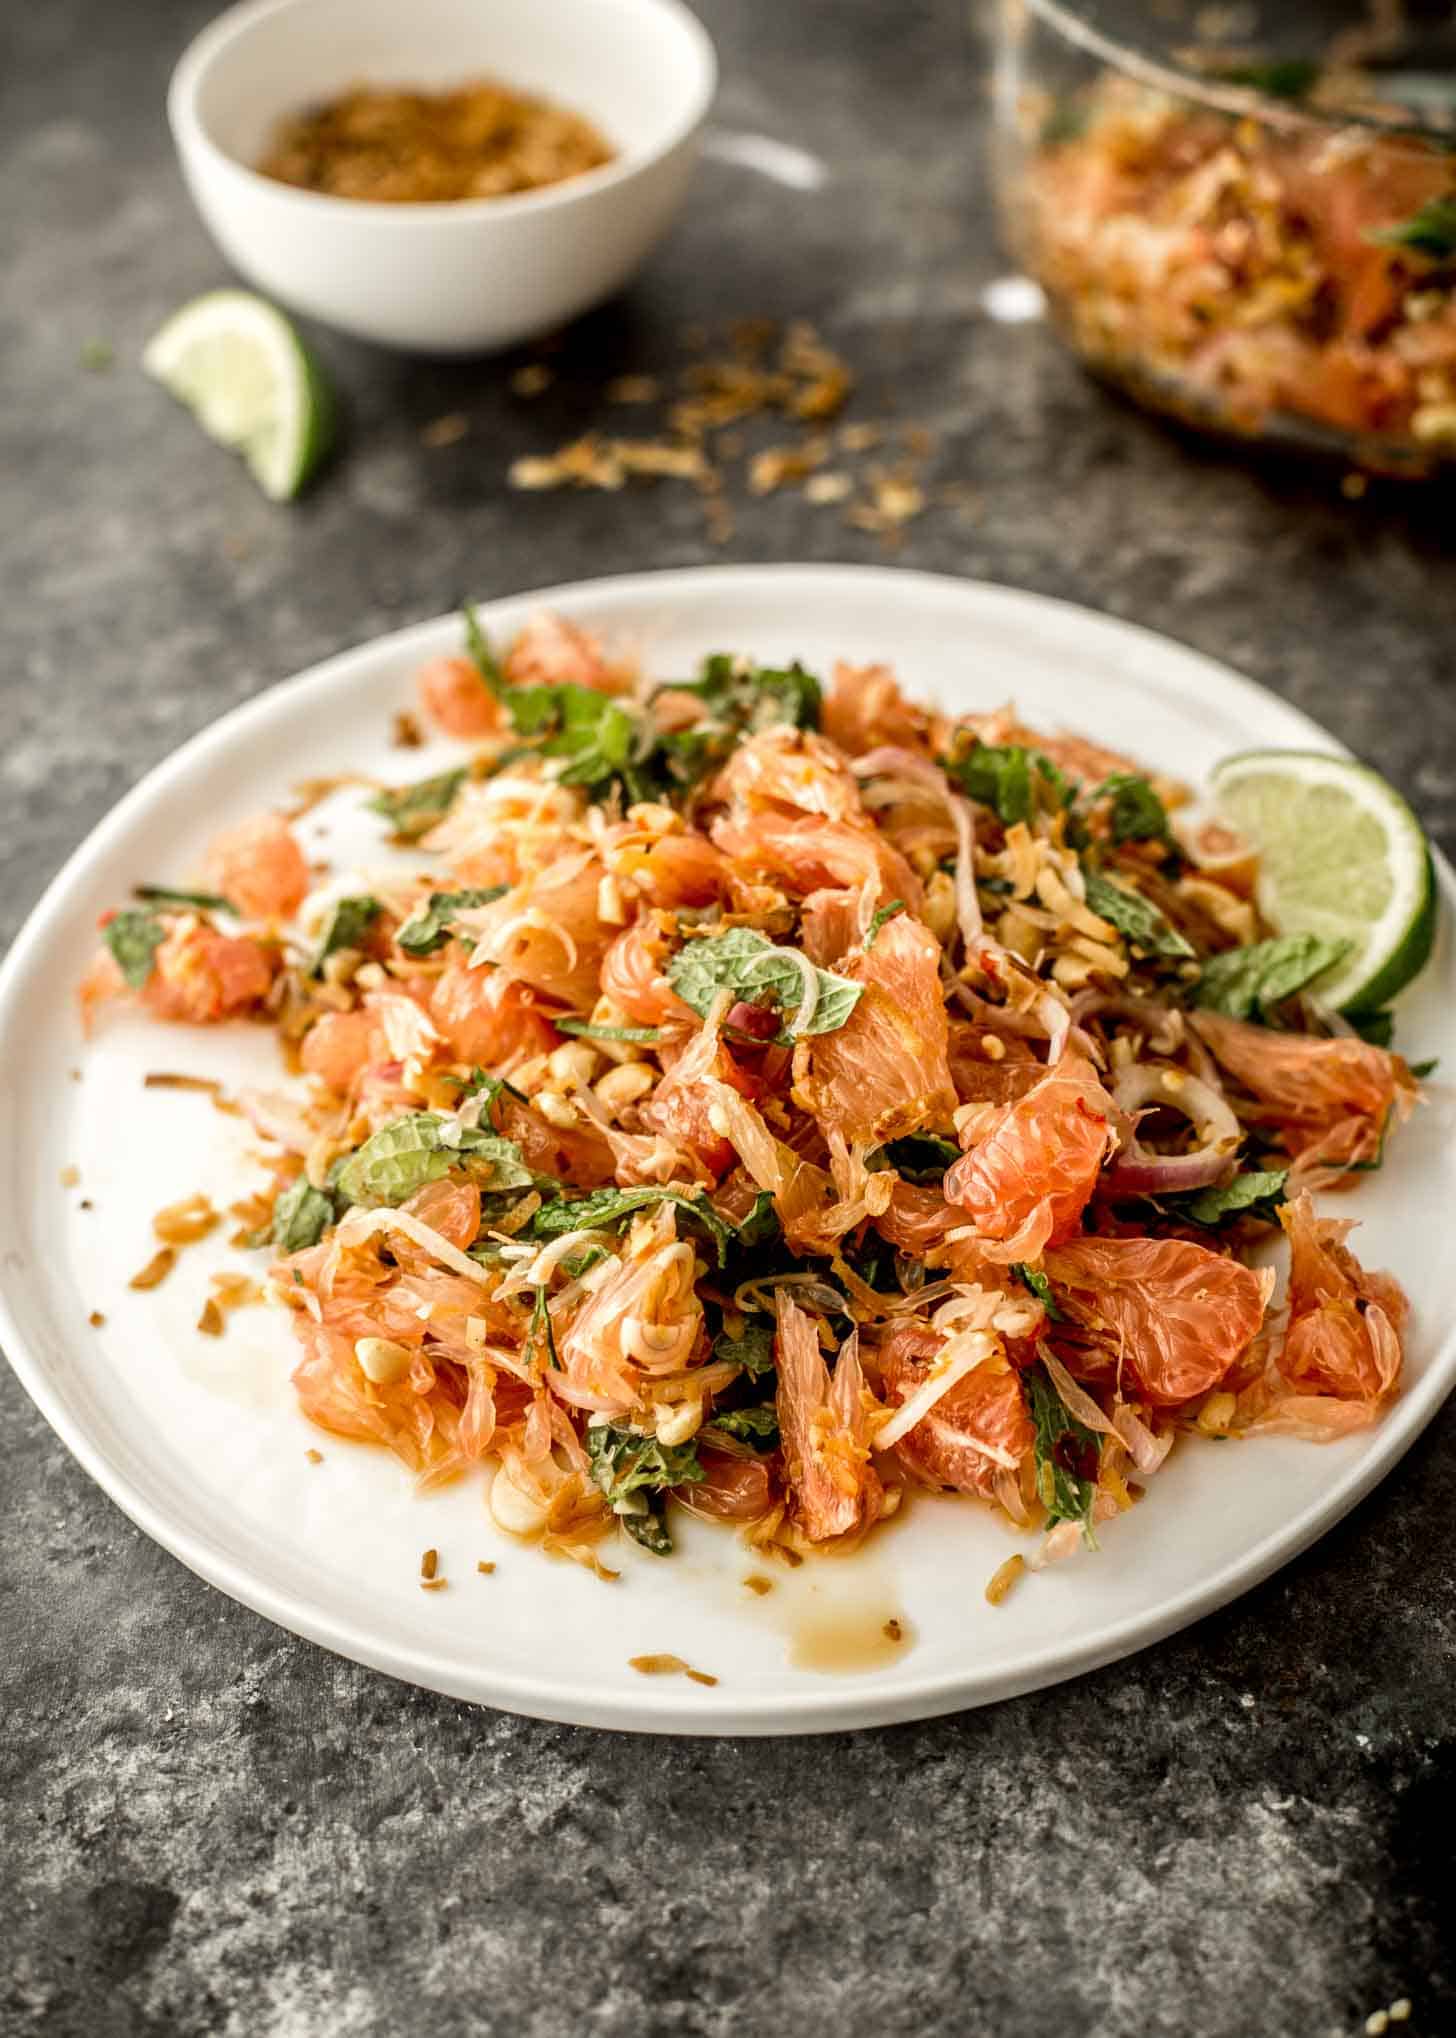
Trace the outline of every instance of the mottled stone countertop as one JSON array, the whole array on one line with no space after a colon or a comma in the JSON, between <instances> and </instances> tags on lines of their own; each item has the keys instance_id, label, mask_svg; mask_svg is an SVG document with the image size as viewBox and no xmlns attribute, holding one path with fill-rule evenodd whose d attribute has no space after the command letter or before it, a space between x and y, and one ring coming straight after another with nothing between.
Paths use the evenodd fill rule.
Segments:
<instances>
[{"instance_id":1,"label":"mottled stone countertop","mask_svg":"<svg viewBox=\"0 0 1456 2038\"><path fill-rule=\"evenodd\" d=\"M1409 1996L1412 2033L1456 2029L1453 1935L1456 1415L1439 1418L1389 1482L1311 1553L1224 1613L1127 1663L1039 1696L920 1726L799 1742L662 1744L504 1717L409 1689L294 1640L210 1589L137 1533L73 1463L3 1373L0 2030L298 2038L318 2033L732 2034L772 2030L1330 2038ZM793 190L719 154L704 163L687 218L628 297L569 336L542 397L511 394L512 361L440 368L322 340L349 407L347 445L316 493L292 512L270 507L135 368L138 348L162 313L223 275L176 178L160 109L169 62L210 9L194 0L11 7L1 33L0 637L6 728L0 759L1 932L11 934L66 854L137 777L220 711L323 655L477 593L706 558L880 560L882 541L790 490L755 501L735 486L736 534L713 547L692 489L513 496L504 469L601 419L604 376L673 367L689 323L811 317L857 371L856 416L897 416L934 434L925 479L942 500L904 532L904 562L1056 593L1145 623L1226 659L1308 710L1402 786L1449 850L1456 847L1456 592L1449 502L1380 491L1348 503L1332 478L1192 447L1090 386L1038 326L989 319L981 294L1001 270L983 177L984 59L957 0L701 0L725 64L715 133L768 135L823 160L824 187ZM423 428L458 413L465 436L432 447ZM109 372L80 365L92 340L115 348Z\"/></svg>"}]
</instances>

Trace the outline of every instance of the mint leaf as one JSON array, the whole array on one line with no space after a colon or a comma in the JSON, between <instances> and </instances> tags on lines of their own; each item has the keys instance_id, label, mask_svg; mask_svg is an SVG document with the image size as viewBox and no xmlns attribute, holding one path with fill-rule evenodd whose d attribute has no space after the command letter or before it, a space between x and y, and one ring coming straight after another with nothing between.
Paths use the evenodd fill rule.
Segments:
<instances>
[{"instance_id":1,"label":"mint leaf","mask_svg":"<svg viewBox=\"0 0 1456 2038\"><path fill-rule=\"evenodd\" d=\"M1214 1229L1228 1217L1247 1215L1272 1223L1278 1223L1278 1209L1284 1203L1287 1169L1265 1171L1243 1171L1223 1188L1206 1188L1186 1198L1169 1199L1168 1208L1177 1211L1198 1225Z\"/></svg>"},{"instance_id":2,"label":"mint leaf","mask_svg":"<svg viewBox=\"0 0 1456 2038\"><path fill-rule=\"evenodd\" d=\"M601 795L628 767L638 743L639 725L636 716L607 694L574 683L506 688L503 698L519 735L544 739L535 747L538 755L567 761L559 776L562 783L582 786Z\"/></svg>"},{"instance_id":3,"label":"mint leaf","mask_svg":"<svg viewBox=\"0 0 1456 2038\"><path fill-rule=\"evenodd\" d=\"M223 911L236 915L238 910L224 896L203 892L196 892L156 885L143 884L133 887L133 897L151 904L195 909L202 912Z\"/></svg>"},{"instance_id":4,"label":"mint leaf","mask_svg":"<svg viewBox=\"0 0 1456 2038\"><path fill-rule=\"evenodd\" d=\"M775 1372L773 1327L768 1322L750 1318L745 1323L742 1333L735 1337L721 1331L712 1348L713 1360L737 1365L754 1378Z\"/></svg>"},{"instance_id":5,"label":"mint leaf","mask_svg":"<svg viewBox=\"0 0 1456 2038\"><path fill-rule=\"evenodd\" d=\"M970 751L947 766L971 799L995 812L1006 826L1029 821L1034 811L1036 782L1039 777L1058 805L1067 806L1073 791L1063 773L1045 755L1019 745L995 746L977 743Z\"/></svg>"},{"instance_id":6,"label":"mint leaf","mask_svg":"<svg viewBox=\"0 0 1456 2038\"><path fill-rule=\"evenodd\" d=\"M297 1181L279 1195L275 1203L268 1243L282 1254L291 1254L316 1244L325 1231L336 1219L333 1198L310 1185L306 1176L300 1176Z\"/></svg>"},{"instance_id":7,"label":"mint leaf","mask_svg":"<svg viewBox=\"0 0 1456 2038\"><path fill-rule=\"evenodd\" d=\"M156 951L166 938L166 926L155 914L138 909L125 909L112 915L102 930L103 941L118 965L127 984L132 990L141 990L152 973Z\"/></svg>"},{"instance_id":8,"label":"mint leaf","mask_svg":"<svg viewBox=\"0 0 1456 2038\"><path fill-rule=\"evenodd\" d=\"M1347 1020L1362 1040L1371 1045L1385 1049L1390 1048L1394 1035L1394 1013L1389 1010L1379 1010L1366 1013L1346 1014Z\"/></svg>"},{"instance_id":9,"label":"mint leaf","mask_svg":"<svg viewBox=\"0 0 1456 2038\"><path fill-rule=\"evenodd\" d=\"M420 781L383 791L367 802L367 806L390 822L396 836L406 842L416 841L440 822L453 806L468 776L467 768L463 766Z\"/></svg>"},{"instance_id":10,"label":"mint leaf","mask_svg":"<svg viewBox=\"0 0 1456 2038\"><path fill-rule=\"evenodd\" d=\"M892 1167L909 1183L940 1185L947 1170L961 1158L961 1150L955 1142L931 1134L913 1134L892 1141L869 1156L867 1164L873 1167L880 1160Z\"/></svg>"},{"instance_id":11,"label":"mint leaf","mask_svg":"<svg viewBox=\"0 0 1456 2038\"><path fill-rule=\"evenodd\" d=\"M1329 941L1308 932L1279 936L1252 945L1224 951L1206 959L1194 995L1197 1005L1237 1019L1265 1018L1270 1010L1305 988L1344 958L1350 947L1348 940Z\"/></svg>"},{"instance_id":12,"label":"mint leaf","mask_svg":"<svg viewBox=\"0 0 1456 2038\"><path fill-rule=\"evenodd\" d=\"M1013 1263L1010 1270L1042 1305L1049 1320L1054 1322L1065 1321L1065 1314L1055 1302L1050 1281L1045 1273L1024 1263Z\"/></svg>"},{"instance_id":13,"label":"mint leaf","mask_svg":"<svg viewBox=\"0 0 1456 2038\"><path fill-rule=\"evenodd\" d=\"M1097 1489L1095 1476L1087 1476L1097 1463L1098 1437L1069 1412L1044 1367L1038 1363L1021 1376L1035 1432L1034 1447L1037 1493L1052 1523L1062 1520L1080 1522L1087 1545L1095 1547L1092 1525L1092 1511Z\"/></svg>"},{"instance_id":14,"label":"mint leaf","mask_svg":"<svg viewBox=\"0 0 1456 2038\"><path fill-rule=\"evenodd\" d=\"M1456 257L1456 197L1442 196L1429 199L1409 218L1392 226L1370 232L1367 238L1379 244L1410 250L1437 261L1445 261Z\"/></svg>"},{"instance_id":15,"label":"mint leaf","mask_svg":"<svg viewBox=\"0 0 1456 2038\"><path fill-rule=\"evenodd\" d=\"M644 1547L659 1555L670 1555L674 1546L665 1521L664 1496L671 1487L701 1482L705 1477L694 1440L678 1446L665 1446L657 1439L615 1424L593 1422L584 1433L592 1477L629 1534Z\"/></svg>"},{"instance_id":16,"label":"mint leaf","mask_svg":"<svg viewBox=\"0 0 1456 2038\"><path fill-rule=\"evenodd\" d=\"M454 1166L467 1171L492 1192L535 1186L537 1180L514 1141L480 1127L461 1126L432 1112L405 1116L380 1129L339 1166L336 1179L339 1191L351 1202L368 1207L397 1206L429 1182L443 1178Z\"/></svg>"},{"instance_id":17,"label":"mint leaf","mask_svg":"<svg viewBox=\"0 0 1456 2038\"><path fill-rule=\"evenodd\" d=\"M432 892L425 906L417 907L396 935L397 945L407 954L418 958L432 954L451 938L453 920L458 913L488 905L504 895L509 887L500 885L483 889L466 889L450 892Z\"/></svg>"},{"instance_id":18,"label":"mint leaf","mask_svg":"<svg viewBox=\"0 0 1456 2038\"><path fill-rule=\"evenodd\" d=\"M723 1412L714 1412L711 1418L711 1427L748 1444L757 1452L767 1452L779 1447L780 1434L775 1401L771 1400Z\"/></svg>"},{"instance_id":19,"label":"mint leaf","mask_svg":"<svg viewBox=\"0 0 1456 2038\"><path fill-rule=\"evenodd\" d=\"M1096 871L1088 869L1085 873L1086 904L1092 912L1118 929L1133 947L1154 956L1172 959L1194 957L1195 950L1182 934L1177 931L1160 911L1141 895L1114 884Z\"/></svg>"},{"instance_id":20,"label":"mint leaf","mask_svg":"<svg viewBox=\"0 0 1456 2038\"><path fill-rule=\"evenodd\" d=\"M463 609L466 653L476 668L487 691L498 699L503 697L507 689L503 671L480 623L473 605L465 602Z\"/></svg>"},{"instance_id":21,"label":"mint leaf","mask_svg":"<svg viewBox=\"0 0 1456 2038\"><path fill-rule=\"evenodd\" d=\"M716 1211L704 1192L651 1185L622 1189L606 1187L580 1195L561 1196L541 1207L526 1226L521 1236L534 1240L549 1240L579 1229L614 1230L624 1225L639 1211L665 1201L675 1203L685 1218L698 1226L714 1246L719 1267L726 1266L729 1248L736 1238L736 1228Z\"/></svg>"},{"instance_id":22,"label":"mint leaf","mask_svg":"<svg viewBox=\"0 0 1456 2038\"><path fill-rule=\"evenodd\" d=\"M359 950L382 909L379 901L371 896L363 895L343 898L335 902L324 925L317 951L308 973L316 978L322 975L324 963L332 954L345 950Z\"/></svg>"},{"instance_id":23,"label":"mint leaf","mask_svg":"<svg viewBox=\"0 0 1456 2038\"><path fill-rule=\"evenodd\" d=\"M1106 798L1110 801L1109 816L1112 839L1116 845L1131 840L1161 840L1172 843L1167 813L1162 801L1146 778L1138 774L1119 773L1109 776L1089 797L1094 804Z\"/></svg>"},{"instance_id":24,"label":"mint leaf","mask_svg":"<svg viewBox=\"0 0 1456 2038\"><path fill-rule=\"evenodd\" d=\"M749 1002L763 1002L765 995L772 996L786 1015L791 1016L802 1000L803 975L788 953L751 928L737 926L720 935L690 941L668 961L666 973L674 991L700 1016L706 1016L720 990L730 989ZM816 970L819 994L807 1033L819 1035L840 1029L863 994L863 986L827 971Z\"/></svg>"}]
</instances>

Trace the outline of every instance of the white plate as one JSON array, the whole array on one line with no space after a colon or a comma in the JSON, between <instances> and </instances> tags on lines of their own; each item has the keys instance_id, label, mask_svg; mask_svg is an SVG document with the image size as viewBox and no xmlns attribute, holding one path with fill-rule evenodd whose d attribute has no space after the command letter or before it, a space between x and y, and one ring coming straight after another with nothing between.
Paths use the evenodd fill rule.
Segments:
<instances>
[{"instance_id":1,"label":"white plate","mask_svg":"<svg viewBox=\"0 0 1456 2038\"><path fill-rule=\"evenodd\" d=\"M1103 1532L1101 1550L1024 1581L999 1609L986 1605L983 1585L1016 1544L984 1509L926 1498L856 1558L810 1562L756 1598L740 1582L753 1566L732 1534L689 1522L672 1561L627 1549L616 1585L508 1542L492 1529L476 1479L421 1499L392 1457L319 1434L291 1407L288 1328L261 1309L235 1315L221 1343L192 1329L210 1268L239 1261L215 1241L187 1250L167 1284L147 1295L125 1285L151 1254L150 1212L197 1188L226 1203L250 1177L247 1130L196 1094L142 1090L147 1069L274 1079L272 1040L258 1028L173 1029L117 1012L83 1045L72 988L92 949L96 916L138 880L184 882L210 832L281 798L293 780L351 766L397 778L440 768L448 747L400 754L387 737L421 658L458 645L458 623L447 617L347 653L247 704L192 741L135 789L77 853L36 910L0 978L0 1120L9 1128L0 1196L5 1342L20 1379L77 1459L140 1526L205 1578L293 1631L389 1673L471 1700L562 1720L652 1731L759 1733L822 1730L918 1718L1031 1690L1125 1655L1230 1600L1311 1543L1394 1465L1449 1392L1456 1372L1456 1258L1445 1249L1455 1163L1440 1106L1416 1115L1383 1171L1343 1206L1362 1220L1362 1255L1399 1273L1414 1301L1405 1389L1386 1420L1367 1434L1325 1448L1281 1440L1180 1445L1143 1504ZM893 661L910 690L966 709L1014 699L1032 722L1075 727L1196 782L1230 750L1330 742L1298 712L1204 658L1143 631L1039 597L912 573L829 567L748 567L679 572L587 584L491 606L484 620L504 635L543 600L673 673L718 647L826 669L836 656ZM1456 1057L1456 974L1444 925L1435 965L1401 1004L1400 1043L1410 1055ZM376 853L377 831L350 795L309 817L321 851ZM632 1672L629 1657L672 1652L720 1680L712 1687ZM895 1616L906 1640L860 1669L796 1667L791 1654L853 1663ZM421 1592L417 1560L435 1545L448 1589ZM1447 924L1454 880L1439 867Z\"/></svg>"}]
</instances>

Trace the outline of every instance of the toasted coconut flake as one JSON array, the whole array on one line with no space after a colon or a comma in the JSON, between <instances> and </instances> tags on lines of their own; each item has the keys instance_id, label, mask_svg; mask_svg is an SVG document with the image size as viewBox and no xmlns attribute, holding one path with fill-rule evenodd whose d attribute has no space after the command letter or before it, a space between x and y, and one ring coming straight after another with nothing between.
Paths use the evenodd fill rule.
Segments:
<instances>
[{"instance_id":1,"label":"toasted coconut flake","mask_svg":"<svg viewBox=\"0 0 1456 2038\"><path fill-rule=\"evenodd\" d=\"M153 1232L165 1245L180 1246L197 1242L209 1235L221 1221L221 1217L204 1194L197 1193L157 1212L153 1219Z\"/></svg>"},{"instance_id":2,"label":"toasted coconut flake","mask_svg":"<svg viewBox=\"0 0 1456 2038\"><path fill-rule=\"evenodd\" d=\"M985 1598L993 1607L1001 1604L1028 1568L1023 1554L1017 1553L1009 1557L993 1574L985 1587Z\"/></svg>"}]
</instances>

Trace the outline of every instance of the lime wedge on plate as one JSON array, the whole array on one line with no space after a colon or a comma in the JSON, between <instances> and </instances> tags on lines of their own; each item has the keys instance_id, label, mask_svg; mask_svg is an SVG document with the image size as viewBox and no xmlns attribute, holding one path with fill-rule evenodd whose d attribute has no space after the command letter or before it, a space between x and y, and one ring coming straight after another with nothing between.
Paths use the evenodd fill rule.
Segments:
<instances>
[{"instance_id":1,"label":"lime wedge on plate","mask_svg":"<svg viewBox=\"0 0 1456 2038\"><path fill-rule=\"evenodd\" d=\"M142 358L144 369L192 411L210 437L241 454L266 494L276 501L297 496L328 450L333 408L328 383L289 320L263 299L242 290L219 290L196 298L174 313L149 341Z\"/></svg>"},{"instance_id":2,"label":"lime wedge on plate","mask_svg":"<svg viewBox=\"0 0 1456 2038\"><path fill-rule=\"evenodd\" d=\"M1326 1005L1349 1012L1368 1012L1385 1003L1416 976L1429 958L1434 937L1436 892L1429 850L1422 828L1405 801L1376 773L1350 759L1322 754L1272 750L1241 753L1221 763L1211 777L1216 808L1260 856L1257 901L1264 916L1279 933L1307 932L1352 944L1345 958L1312 987Z\"/></svg>"}]
</instances>

